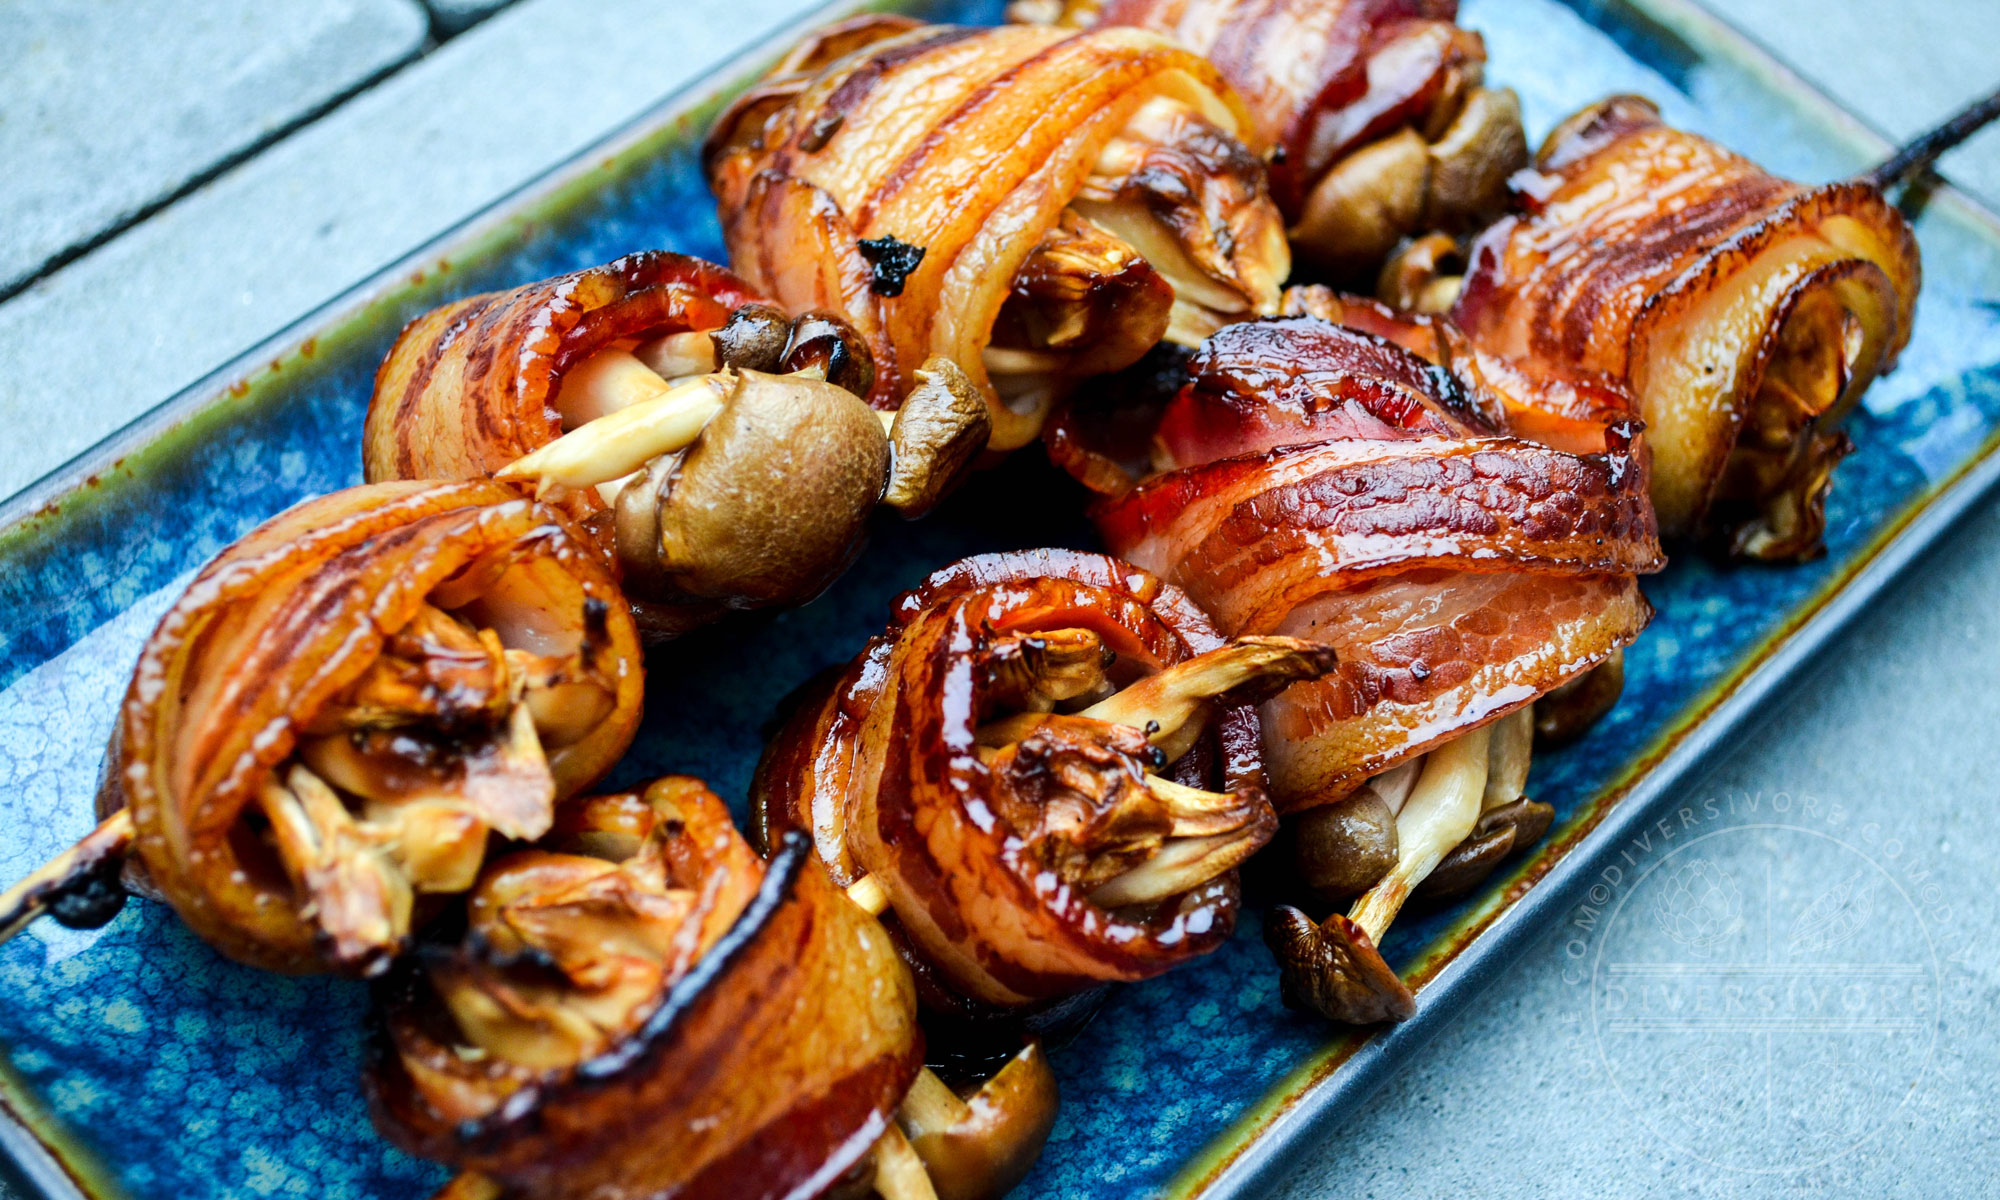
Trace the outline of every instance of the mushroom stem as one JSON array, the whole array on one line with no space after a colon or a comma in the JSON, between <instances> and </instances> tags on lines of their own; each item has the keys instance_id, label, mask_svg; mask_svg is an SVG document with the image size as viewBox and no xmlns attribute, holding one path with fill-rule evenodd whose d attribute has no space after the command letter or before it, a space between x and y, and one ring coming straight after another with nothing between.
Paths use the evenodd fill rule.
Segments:
<instances>
[{"instance_id":1,"label":"mushroom stem","mask_svg":"<svg viewBox=\"0 0 2000 1200\"><path fill-rule=\"evenodd\" d=\"M1158 671L1076 714L1083 718L1124 725L1145 731L1150 742L1171 762L1188 752L1200 737L1211 704L1226 697L1242 704L1259 700L1296 681L1318 677L1331 669L1335 661L1333 648L1324 644L1286 637L1258 636L1239 638L1223 646ZM1004 746L1025 738L1043 719L1044 713L1027 711L989 723L978 730L977 739L983 746Z\"/></svg>"},{"instance_id":2,"label":"mushroom stem","mask_svg":"<svg viewBox=\"0 0 2000 1200\"><path fill-rule=\"evenodd\" d=\"M1109 688L1104 672L1112 657L1097 632L1081 628L1063 628L1013 636L992 644L989 662L993 694L1003 704L1032 714L1052 711L1057 703Z\"/></svg>"},{"instance_id":3,"label":"mushroom stem","mask_svg":"<svg viewBox=\"0 0 2000 1200\"><path fill-rule=\"evenodd\" d=\"M1357 901L1347 916L1377 945L1414 887L1433 870L1441 859L1471 832L1480 814L1487 778L1492 727L1480 727L1428 752L1421 777L1397 816L1398 859L1395 868Z\"/></svg>"},{"instance_id":4,"label":"mushroom stem","mask_svg":"<svg viewBox=\"0 0 2000 1200\"><path fill-rule=\"evenodd\" d=\"M109 863L123 859L135 836L129 810L120 809L67 849L0 894L0 943L10 938L61 899L97 881Z\"/></svg>"},{"instance_id":5,"label":"mushroom stem","mask_svg":"<svg viewBox=\"0 0 2000 1200\"><path fill-rule=\"evenodd\" d=\"M875 1192L884 1200L937 1200L937 1194L924 1165L899 1127L892 1123L876 1144Z\"/></svg>"},{"instance_id":6,"label":"mushroom stem","mask_svg":"<svg viewBox=\"0 0 2000 1200\"><path fill-rule=\"evenodd\" d=\"M1529 705L1517 710L1492 725L1488 759L1488 768L1481 807L1483 813L1521 799L1531 767L1535 726L1533 706Z\"/></svg>"},{"instance_id":7,"label":"mushroom stem","mask_svg":"<svg viewBox=\"0 0 2000 1200\"><path fill-rule=\"evenodd\" d=\"M1155 799L1159 800L1172 820L1170 831L1173 837L1198 837L1230 832L1243 825L1244 800L1235 794L1213 792L1191 787L1154 775L1147 775L1143 783Z\"/></svg>"},{"instance_id":8,"label":"mushroom stem","mask_svg":"<svg viewBox=\"0 0 2000 1200\"><path fill-rule=\"evenodd\" d=\"M732 372L713 373L668 383L633 359L631 365L657 381L662 389L612 408L496 472L496 478L507 481L538 480L543 486L554 485L581 489L630 475L651 460L691 445L736 389L739 378ZM621 373L619 387L631 386L628 373ZM586 366L612 352L602 352L586 362Z\"/></svg>"},{"instance_id":9,"label":"mushroom stem","mask_svg":"<svg viewBox=\"0 0 2000 1200\"><path fill-rule=\"evenodd\" d=\"M1254 821L1228 833L1202 837L1168 838L1147 861L1107 880L1089 894L1092 904L1108 909L1152 902L1190 890L1229 870L1248 858L1262 843L1259 826Z\"/></svg>"},{"instance_id":10,"label":"mushroom stem","mask_svg":"<svg viewBox=\"0 0 2000 1200\"><path fill-rule=\"evenodd\" d=\"M714 373L719 365L716 343L711 333L704 331L687 331L663 336L634 348L632 356L665 380Z\"/></svg>"},{"instance_id":11,"label":"mushroom stem","mask_svg":"<svg viewBox=\"0 0 2000 1200\"><path fill-rule=\"evenodd\" d=\"M504 1189L498 1182L480 1173L467 1171L455 1176L433 1195L432 1200L500 1200Z\"/></svg>"},{"instance_id":12,"label":"mushroom stem","mask_svg":"<svg viewBox=\"0 0 2000 1200\"><path fill-rule=\"evenodd\" d=\"M904 1128L918 1131L947 1128L967 1120L972 1114L972 1108L927 1066L920 1069L901 1105L898 1116L899 1122Z\"/></svg>"},{"instance_id":13,"label":"mushroom stem","mask_svg":"<svg viewBox=\"0 0 2000 1200\"><path fill-rule=\"evenodd\" d=\"M1150 742L1164 750L1170 760L1185 754L1198 739L1211 701L1253 686L1262 698L1297 680L1319 677L1335 664L1331 646L1286 637L1245 637L1147 676L1110 697L1082 711L1081 716L1147 730Z\"/></svg>"},{"instance_id":14,"label":"mushroom stem","mask_svg":"<svg viewBox=\"0 0 2000 1200\"><path fill-rule=\"evenodd\" d=\"M845 889L847 898L873 916L880 916L889 906L888 894L875 875L863 876Z\"/></svg>"},{"instance_id":15,"label":"mushroom stem","mask_svg":"<svg viewBox=\"0 0 2000 1200\"><path fill-rule=\"evenodd\" d=\"M921 1070L902 1102L895 1120L926 1169L927 1178L940 1200L998 1200L1013 1190L1040 1156L1060 1106L1056 1082L1040 1043L1031 1040L969 1097L964 1099L927 1068Z\"/></svg>"}]
</instances>

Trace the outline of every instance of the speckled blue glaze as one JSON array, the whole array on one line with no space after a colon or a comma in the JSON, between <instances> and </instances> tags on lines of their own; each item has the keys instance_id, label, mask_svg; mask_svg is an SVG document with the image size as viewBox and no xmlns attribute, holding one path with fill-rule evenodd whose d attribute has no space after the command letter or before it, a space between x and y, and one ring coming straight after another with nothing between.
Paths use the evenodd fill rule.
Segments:
<instances>
[{"instance_id":1,"label":"speckled blue glaze","mask_svg":"<svg viewBox=\"0 0 2000 1200\"><path fill-rule=\"evenodd\" d=\"M359 481L357 434L375 363L402 321L448 296L530 280L655 245L718 257L720 244L687 131L663 136L673 151L602 177L582 195L511 236L386 299L350 337L332 339L241 399L222 399L204 436L149 458L142 472L104 461L102 484L0 538L0 788L10 818L0 828L0 878L15 879L85 831L114 707L139 644L193 569L254 524L298 499ZM0 950L0 1041L10 1073L34 1106L132 1197L305 1195L325 1200L419 1197L444 1173L394 1152L371 1131L356 1081L365 993L350 982L276 979L220 960L157 905L136 903L104 930L84 934L41 923ZM1960 209L1935 205L1919 224L1928 277L1916 337L1899 372L1873 391L1850 427L1861 449L1836 476L1826 559L1794 570L1725 569L1684 554L1647 588L1661 615L1628 657L1625 701L1579 745L1538 759L1531 790L1571 820L1708 691L1858 558L1878 535L1971 460L2000 426L2000 320L1987 303L2000 289L2000 250L1991 227ZM1171 977L1124 989L1057 1060L1065 1101L1051 1144L1022 1195L1089 1198L1152 1194L1331 1036L1323 1025L1285 1012L1253 917L1217 955ZM880 523L867 556L829 594L799 612L737 621L654 654L646 725L619 781L675 770L699 774L740 802L775 705L798 684L848 656L884 620L891 597L936 566L968 553L1043 544L1092 545L1076 489L1030 453L980 480L923 524ZM1579 3L1590 21L1555 0L1466 0L1465 22L1486 32L1496 80L1520 89L1533 131L1610 90L1637 90L1664 102L1669 114L1801 179L1832 178L1861 166L1863 155L1768 77L1609 5ZM1460 909L1400 921L1386 949L1405 963L1445 933ZM989 21L998 0L921 5L929 15Z\"/></svg>"}]
</instances>

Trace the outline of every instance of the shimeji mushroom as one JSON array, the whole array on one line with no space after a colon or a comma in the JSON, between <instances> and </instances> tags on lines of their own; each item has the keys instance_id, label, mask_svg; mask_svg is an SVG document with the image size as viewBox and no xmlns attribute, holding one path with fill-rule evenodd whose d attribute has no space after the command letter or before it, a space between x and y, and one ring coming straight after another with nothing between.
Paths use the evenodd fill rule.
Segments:
<instances>
[{"instance_id":1,"label":"shimeji mushroom","mask_svg":"<svg viewBox=\"0 0 2000 1200\"><path fill-rule=\"evenodd\" d=\"M963 476L987 438L989 411L975 386L954 363L935 357L916 373L920 384L893 414L876 412L860 399L874 377L865 342L839 319L811 313L791 323L767 306L751 305L714 333L675 333L635 347L600 349L567 372L556 400L567 433L497 471L499 480L535 483L539 493L593 488L613 510L617 550L628 572L662 590L723 599L744 607L804 601L822 589L852 558L869 513L880 503L913 518L931 509Z\"/></svg>"},{"instance_id":2,"label":"shimeji mushroom","mask_svg":"<svg viewBox=\"0 0 2000 1200\"><path fill-rule=\"evenodd\" d=\"M1525 707L1376 776L1361 792L1303 823L1298 860L1308 883L1330 893L1348 890L1379 862L1394 859L1344 915L1336 913L1317 925L1295 906L1279 905L1270 916L1265 938L1281 964L1284 1002L1346 1023L1363 1024L1407 1019L1414 1011L1414 996L1382 959L1377 946L1410 895L1456 896L1476 885L1513 849L1542 835L1553 811L1523 797L1534 735L1533 708Z\"/></svg>"},{"instance_id":3,"label":"shimeji mushroom","mask_svg":"<svg viewBox=\"0 0 2000 1200\"><path fill-rule=\"evenodd\" d=\"M1455 110L1441 103L1438 111L1454 113L1448 125L1436 132L1406 127L1351 152L1319 179L1292 231L1296 251L1329 270L1351 272L1378 262L1402 239L1427 229L1460 229L1483 214L1499 211L1505 204L1507 178L1528 160L1518 101L1511 91L1472 87Z\"/></svg>"},{"instance_id":4,"label":"shimeji mushroom","mask_svg":"<svg viewBox=\"0 0 2000 1200\"><path fill-rule=\"evenodd\" d=\"M997 661L1013 669L1038 672L1044 686L1028 689L1023 711L991 721L976 731L983 758L1002 786L995 793L1012 825L1100 908L1149 904L1193 889L1240 864L1268 837L1268 808L1261 796L1211 792L1167 779L1160 773L1195 746L1216 703L1252 703L1300 679L1316 677L1332 667L1333 651L1324 645L1283 637L1246 637L1165 668L1071 714L1051 712L1045 704L1108 690L1100 641L1089 630L1063 629L1022 639L1039 646L1013 668L1016 655L1005 645L996 647Z\"/></svg>"},{"instance_id":5,"label":"shimeji mushroom","mask_svg":"<svg viewBox=\"0 0 2000 1200\"><path fill-rule=\"evenodd\" d=\"M995 1073L965 1095L954 1089L928 1067L921 1069L898 1111L896 1125L887 1130L876 1147L874 1189L885 1200L998 1200L1018 1184L1038 1158L1052 1128L1060 1101L1054 1074L1039 1043L1031 1040ZM880 915L888 906L887 896L870 875L847 888L848 897L871 914Z\"/></svg>"},{"instance_id":6,"label":"shimeji mushroom","mask_svg":"<svg viewBox=\"0 0 2000 1200\"><path fill-rule=\"evenodd\" d=\"M616 688L599 659L602 611L583 620L584 635L574 652L550 656L502 646L498 635L428 603L385 644L379 657L341 696L300 728L292 759L264 781L251 802L267 831L265 840L300 901L302 915L319 929L328 961L365 974L380 969L408 936L418 893L456 893L471 886L485 857L489 834L532 840L547 830L558 790L543 748L544 736L565 744L580 738L612 709ZM96 928L117 915L125 897L119 874L134 836L131 811L121 807L81 841L0 895L0 941L45 912L71 927ZM446 765L431 763L408 736L413 730L451 737L458 751ZM433 597L451 599L448 586Z\"/></svg>"}]
</instances>

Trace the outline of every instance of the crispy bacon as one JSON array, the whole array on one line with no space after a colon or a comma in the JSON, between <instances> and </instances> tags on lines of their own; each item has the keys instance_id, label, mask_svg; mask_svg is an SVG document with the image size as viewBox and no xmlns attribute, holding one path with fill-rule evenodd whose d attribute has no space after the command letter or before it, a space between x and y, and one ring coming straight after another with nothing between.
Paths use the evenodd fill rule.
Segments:
<instances>
[{"instance_id":1,"label":"crispy bacon","mask_svg":"<svg viewBox=\"0 0 2000 1200\"><path fill-rule=\"evenodd\" d=\"M380 970L410 931L415 895L464 891L478 871L490 833L528 840L549 830L557 802L601 776L632 741L643 684L636 633L619 590L587 541L560 514L492 483L389 483L353 488L300 504L250 533L203 569L145 644L124 702L100 812L131 821L133 871L207 941L237 960L284 972Z\"/></svg>"},{"instance_id":2,"label":"crispy bacon","mask_svg":"<svg viewBox=\"0 0 2000 1200\"><path fill-rule=\"evenodd\" d=\"M1228 936L1239 901L1233 866L1267 840L1275 823L1264 794L1254 699L1283 683L1324 672L1332 662L1322 647L1278 638L1228 645L1180 590L1105 556L1049 550L972 558L939 571L899 601L892 626L866 648L821 701L804 706L772 743L752 791L766 838L807 830L837 883L873 880L887 895L894 921L924 976L948 995L925 1000L957 1009L1014 1009L1077 993L1103 982L1150 977L1206 952Z\"/></svg>"},{"instance_id":3,"label":"crispy bacon","mask_svg":"<svg viewBox=\"0 0 2000 1200\"><path fill-rule=\"evenodd\" d=\"M1382 771L1522 706L1603 661L1637 634L1649 612L1633 578L1662 565L1642 467L1626 425L1597 426L1595 452L1567 452L1504 433L1507 405L1484 391L1477 374L1455 374L1375 335L1299 316L1232 326L1211 338L1188 364L1191 380L1157 418L1150 474L1099 501L1093 518L1113 551L1183 587L1228 633L1298 635L1335 646L1341 666L1320 679L1297 684L1263 706L1264 743L1274 799L1282 812L1331 803ZM1418 339L1428 327L1385 323L1382 327ZM1066 419L1069 446L1087 440ZM1103 479L1102 460L1077 474Z\"/></svg>"},{"instance_id":4,"label":"crispy bacon","mask_svg":"<svg viewBox=\"0 0 2000 1200\"><path fill-rule=\"evenodd\" d=\"M762 299L748 284L715 265L671 252L641 252L607 264L503 291L470 296L421 315L405 328L379 369L364 434L364 466L371 480L484 478L562 435L565 423L557 398L565 372L600 349L674 333L719 330L737 309ZM558 506L573 520L586 524L608 507L592 491L564 496Z\"/></svg>"},{"instance_id":5,"label":"crispy bacon","mask_svg":"<svg viewBox=\"0 0 2000 1200\"><path fill-rule=\"evenodd\" d=\"M858 1163L885 1130L922 1063L912 984L886 933L814 868L804 836L783 844L767 866L738 835L722 802L693 778L668 777L635 794L596 797L572 804L546 845L492 863L471 896L467 930L454 944L429 946L379 989L380 1029L367 1081L377 1125L398 1146L469 1172L522 1200L640 1200L652 1197L772 1198L813 1194Z\"/></svg>"},{"instance_id":6,"label":"crispy bacon","mask_svg":"<svg viewBox=\"0 0 2000 1200\"><path fill-rule=\"evenodd\" d=\"M1272 193L1290 222L1297 249L1334 269L1372 268L1399 237L1430 228L1466 229L1505 205L1504 179L1527 159L1518 106L1511 93L1482 88L1485 48L1479 35L1456 26L1457 0L1017 0L1010 10L1015 19L1078 28L1137 27L1165 34L1208 58L1243 97L1253 120L1249 144L1269 156Z\"/></svg>"},{"instance_id":7,"label":"crispy bacon","mask_svg":"<svg viewBox=\"0 0 2000 1200\"><path fill-rule=\"evenodd\" d=\"M642 627L651 637L671 636L734 609L804 602L820 591L853 559L867 516L883 497L891 460L889 436L855 393L866 393L872 371L866 344L837 318L811 313L792 321L727 270L678 254L645 251L599 267L448 304L411 322L380 367L364 433L364 468L369 480L501 478L558 507L590 535L619 570ZM779 470L767 450L781 442L797 465ZM977 447L966 447L941 465L948 473Z\"/></svg>"},{"instance_id":8,"label":"crispy bacon","mask_svg":"<svg viewBox=\"0 0 2000 1200\"><path fill-rule=\"evenodd\" d=\"M1274 310L1289 260L1280 217L1268 197L1261 163L1238 142L1251 118L1211 65L1153 34L1124 28L1078 33L1056 29L933 27L894 17L865 17L821 31L799 47L719 120L707 147L707 165L734 265L743 276L791 307L837 310L869 339L877 365L872 402L894 409L911 389L914 367L934 354L961 365L992 405L991 446L1005 451L1033 440L1050 406L1078 377L1124 366L1166 336L1193 343L1230 318Z\"/></svg>"},{"instance_id":9,"label":"crispy bacon","mask_svg":"<svg viewBox=\"0 0 2000 1200\"><path fill-rule=\"evenodd\" d=\"M1854 181L1811 188L1780 179L1704 138L1666 126L1651 102L1621 95L1565 121L1541 149L1536 172L1517 183L1518 212L1480 236L1451 318L1481 351L1526 373L1591 372L1629 387L1646 428L1660 529L1670 536L1720 536L1741 556L1775 560L1808 557L1820 549L1830 471L1848 445L1837 426L1875 377L1888 370L1908 338L1921 273L1918 248L1908 224L1872 184Z\"/></svg>"}]
</instances>

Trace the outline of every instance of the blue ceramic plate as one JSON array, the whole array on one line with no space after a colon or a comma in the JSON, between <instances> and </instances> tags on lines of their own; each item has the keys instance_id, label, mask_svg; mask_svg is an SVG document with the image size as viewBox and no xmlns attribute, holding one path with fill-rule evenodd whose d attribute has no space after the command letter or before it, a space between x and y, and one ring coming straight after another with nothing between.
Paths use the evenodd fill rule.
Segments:
<instances>
[{"instance_id":1,"label":"blue ceramic plate","mask_svg":"<svg viewBox=\"0 0 2000 1200\"><path fill-rule=\"evenodd\" d=\"M1600 854L1638 829L1717 746L1753 722L1764 699L2000 474L2000 313L2000 222L1942 190L1917 221L1928 276L1914 338L1897 373L1875 387L1849 427L1861 448L1837 473L1824 560L1796 569L1723 569L1685 556L1647 586L1661 616L1628 656L1624 702L1580 744L1537 758L1532 792L1560 813L1554 834L1480 894L1445 912L1399 922L1384 949L1421 991L1417 1018L1363 1040L1285 1011L1254 919L1205 963L1122 992L1058 1061L1065 1103L1046 1155L1021 1191L1031 1196L1253 1196L1281 1170L1286 1147L1352 1105L1453 1014L1520 942L1576 901ZM16 879L86 830L114 707L139 644L194 569L256 523L300 499L359 481L358 436L375 365L404 321L435 304L660 246L718 258L722 249L695 150L717 108L782 47L773 42L272 340L17 498L0 517L0 879ZM75 932L43 921L0 950L0 1095L13 1116L0 1135L25 1179L50 1196L400 1198L425 1196L445 1172L392 1150L371 1131L357 1084L364 988L351 982L279 979L222 961L157 904L135 903L103 931ZM688 771L741 800L774 702L819 669L845 659L884 621L891 597L939 564L978 550L1092 542L1075 489L1030 453L983 479L925 523L879 525L867 556L826 596L801 611L730 625L652 656L647 724L619 778ZM1494 79L1521 92L1532 134L1608 91L1633 90L1660 100L1668 115L1800 180L1840 178L1880 157L1885 143L1687 0L1465 0L1463 20L1487 36ZM890 5L939 20L995 21L1000 0L923 0Z\"/></svg>"}]
</instances>

